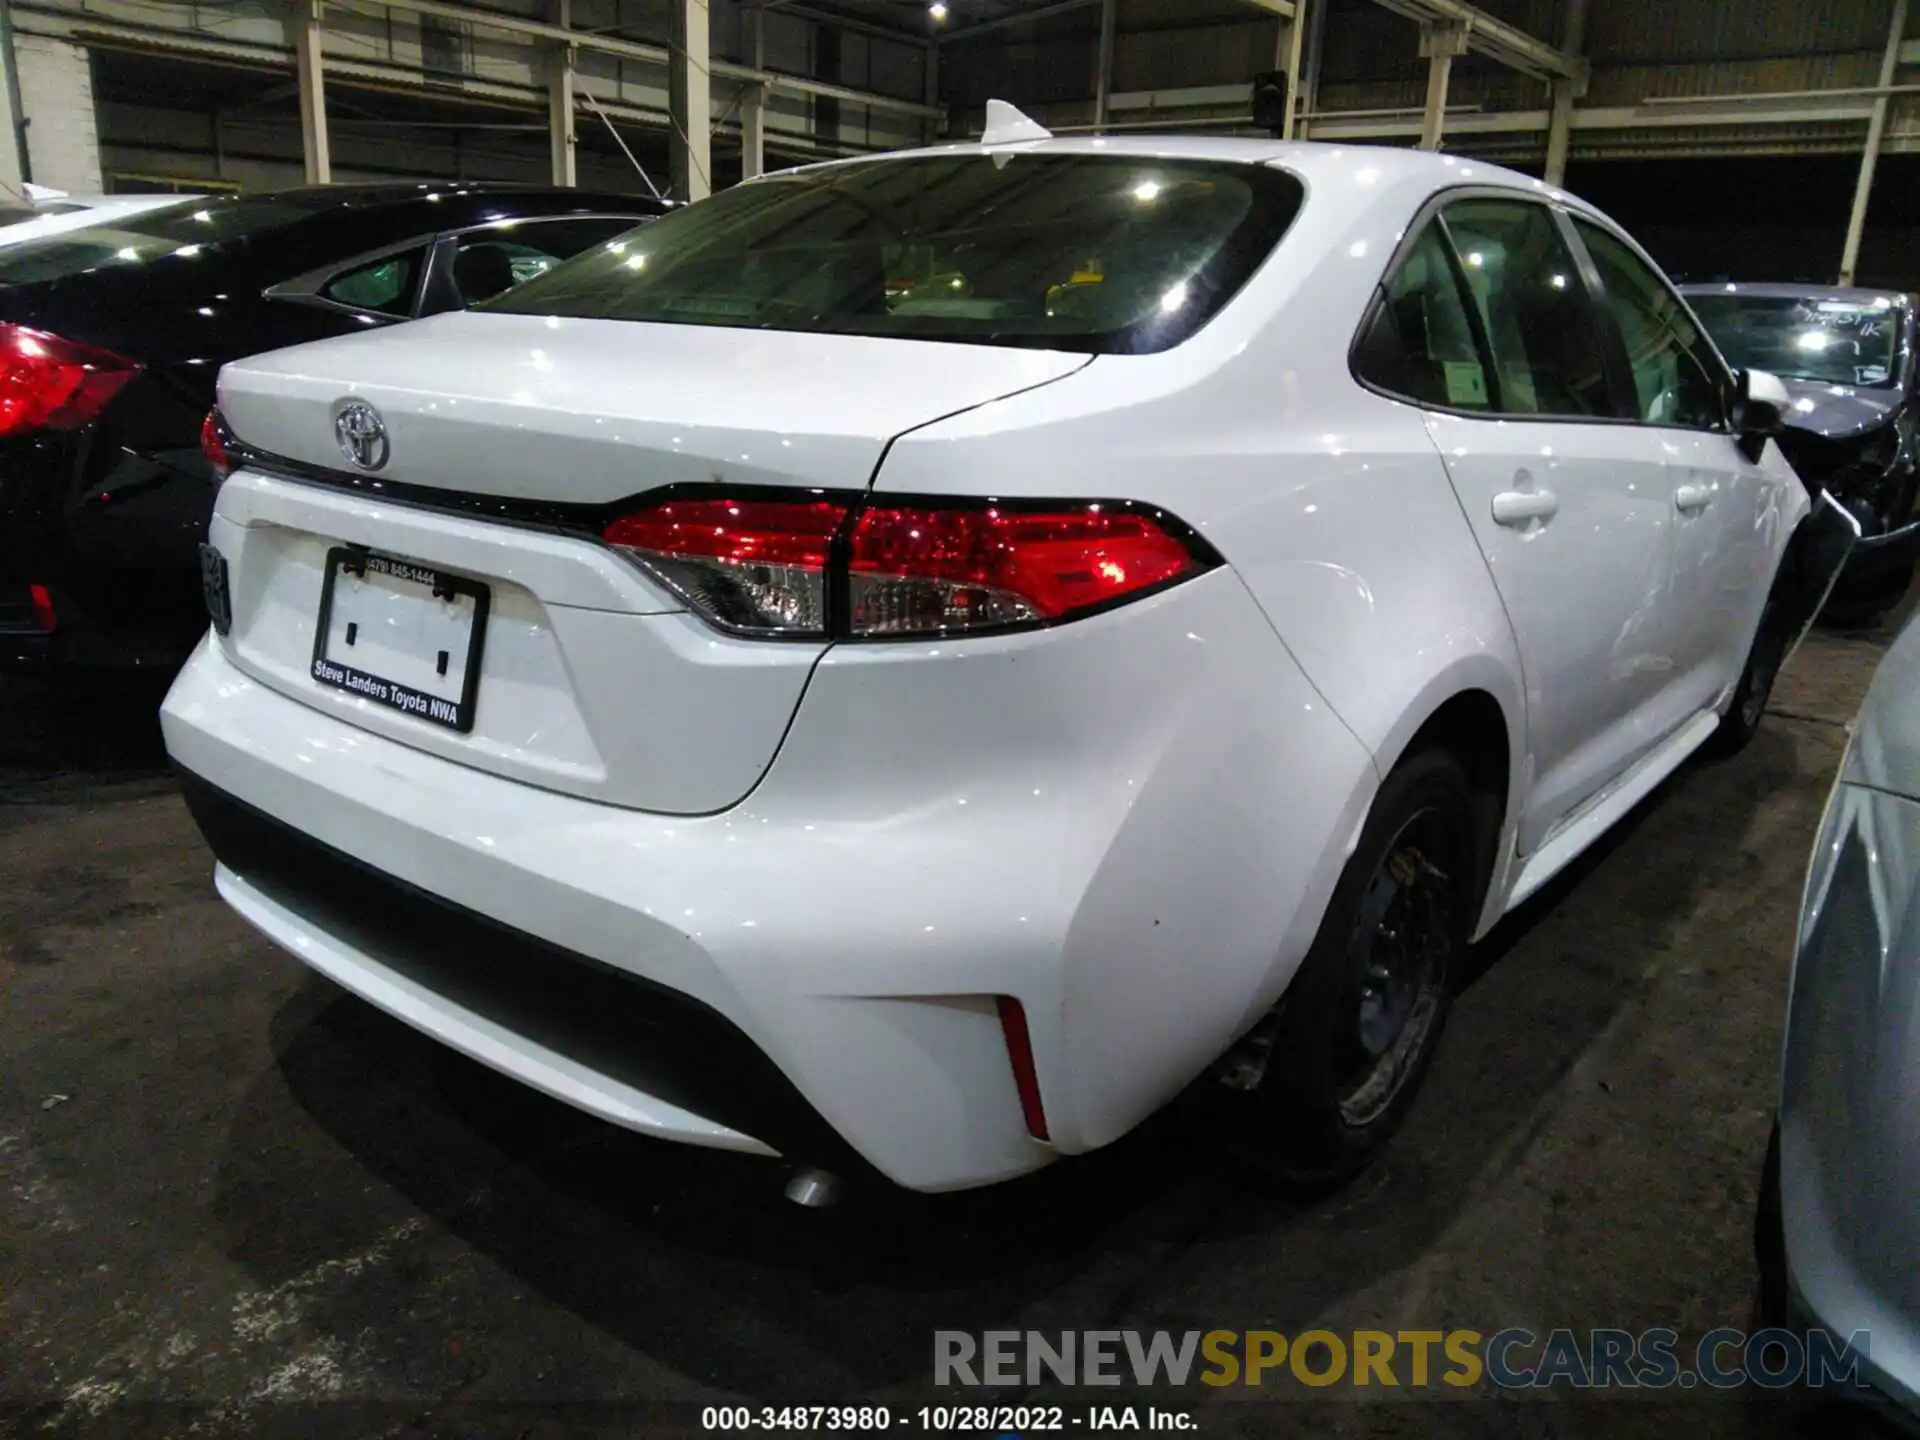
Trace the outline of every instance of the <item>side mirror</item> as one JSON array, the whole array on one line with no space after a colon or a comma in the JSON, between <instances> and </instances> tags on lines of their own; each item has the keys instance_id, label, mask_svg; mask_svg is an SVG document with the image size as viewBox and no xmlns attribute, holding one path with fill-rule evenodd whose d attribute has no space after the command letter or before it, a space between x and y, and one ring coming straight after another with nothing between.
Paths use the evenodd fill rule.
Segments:
<instances>
[{"instance_id":1,"label":"side mirror","mask_svg":"<svg viewBox=\"0 0 1920 1440\"><path fill-rule=\"evenodd\" d=\"M1739 371L1737 390L1732 419L1743 450L1751 460L1757 460L1764 449L1766 440L1784 429L1792 398L1781 380L1770 372L1754 369Z\"/></svg>"}]
</instances>

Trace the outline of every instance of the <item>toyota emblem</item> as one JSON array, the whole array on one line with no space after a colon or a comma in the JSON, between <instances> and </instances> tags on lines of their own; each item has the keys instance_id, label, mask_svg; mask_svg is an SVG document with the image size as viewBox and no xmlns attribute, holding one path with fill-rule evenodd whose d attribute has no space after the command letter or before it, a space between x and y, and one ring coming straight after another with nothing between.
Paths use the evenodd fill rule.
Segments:
<instances>
[{"instance_id":1,"label":"toyota emblem","mask_svg":"<svg viewBox=\"0 0 1920 1440\"><path fill-rule=\"evenodd\" d=\"M376 471L384 466L389 456L389 441L385 424L377 410L365 401L348 397L337 402L333 408L333 428L338 447L347 460L361 470Z\"/></svg>"}]
</instances>

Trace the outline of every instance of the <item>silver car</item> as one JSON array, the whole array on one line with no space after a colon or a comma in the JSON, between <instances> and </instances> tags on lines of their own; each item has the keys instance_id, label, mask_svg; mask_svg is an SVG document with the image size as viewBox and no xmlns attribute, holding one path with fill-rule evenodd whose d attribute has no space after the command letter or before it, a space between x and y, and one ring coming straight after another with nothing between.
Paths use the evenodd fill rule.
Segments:
<instances>
[{"instance_id":1,"label":"silver car","mask_svg":"<svg viewBox=\"0 0 1920 1440\"><path fill-rule=\"evenodd\" d=\"M1788 1015L1777 1131L1768 1155L1757 1227L1764 1319L1826 1329L1842 1338L1867 1331L1863 1377L1892 1404L1920 1418L1920 703L1920 624L1909 622L1879 667L1852 734L1815 843L1803 900Z\"/></svg>"}]
</instances>

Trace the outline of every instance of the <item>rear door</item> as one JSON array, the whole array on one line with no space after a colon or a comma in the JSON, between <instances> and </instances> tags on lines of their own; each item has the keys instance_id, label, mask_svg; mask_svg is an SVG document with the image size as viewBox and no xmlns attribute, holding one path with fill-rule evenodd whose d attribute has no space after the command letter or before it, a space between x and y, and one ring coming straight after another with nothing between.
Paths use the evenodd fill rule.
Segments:
<instances>
[{"instance_id":1,"label":"rear door","mask_svg":"<svg viewBox=\"0 0 1920 1440\"><path fill-rule=\"evenodd\" d=\"M1524 666L1533 782L1520 820L1520 852L1534 851L1561 821L1659 743L1686 716L1673 700L1672 506L1658 449L1629 415L1579 265L1549 207L1520 196L1486 195L1453 199L1432 222L1423 284L1463 291L1468 325L1476 339L1482 379L1471 382L1459 366L1448 366L1450 406L1429 411L1429 426L1511 619ZM1483 385L1485 403L1463 404Z\"/></svg>"}]
</instances>

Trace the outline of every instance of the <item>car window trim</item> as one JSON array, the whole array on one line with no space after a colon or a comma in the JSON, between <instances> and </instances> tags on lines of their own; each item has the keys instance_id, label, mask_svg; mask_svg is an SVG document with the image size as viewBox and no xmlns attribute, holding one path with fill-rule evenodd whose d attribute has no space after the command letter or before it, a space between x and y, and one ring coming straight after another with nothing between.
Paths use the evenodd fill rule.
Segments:
<instances>
[{"instance_id":1,"label":"car window trim","mask_svg":"<svg viewBox=\"0 0 1920 1440\"><path fill-rule=\"evenodd\" d=\"M1563 207L1555 207L1552 218L1574 263L1587 297L1589 312L1601 345L1616 410L1637 424L1652 425L1639 414L1641 409L1629 350L1623 328L1609 307L1607 292L1596 261L1580 235L1572 214Z\"/></svg>"},{"instance_id":2,"label":"car window trim","mask_svg":"<svg viewBox=\"0 0 1920 1440\"><path fill-rule=\"evenodd\" d=\"M495 232L509 239L525 227L553 223L587 221L608 221L627 224L627 229L635 229L661 217L657 214L636 217L617 211L588 211L516 217L508 224L493 220L439 232L428 256L411 318L420 319L432 315L466 310L469 305L453 280L453 267L461 241L476 234Z\"/></svg>"},{"instance_id":3,"label":"car window trim","mask_svg":"<svg viewBox=\"0 0 1920 1440\"><path fill-rule=\"evenodd\" d=\"M1418 242L1425 229L1448 205L1464 199L1487 199L1537 205L1555 214L1572 209L1559 202L1509 187L1472 183L1449 186L1434 192L1422 203L1388 256L1370 302L1363 311L1348 348L1348 374L1359 387L1379 397L1420 410L1468 419L1549 424L1633 426L1645 429L1680 429L1692 434L1708 433L1695 428L1660 425L1631 415L1605 416L1549 414L1473 409L1417 400L1372 383L1359 373L1356 362L1359 349L1378 308L1384 304L1387 284ZM1491 366L1491 352L1481 334L1483 327L1474 304L1469 304L1469 321L1475 331L1483 365ZM1583 249L1576 252L1576 266L1590 262ZM1457 268L1459 263L1450 236L1446 246ZM1615 381L1609 360L1609 386ZM1590 291L1588 305L1596 303ZM1593 218L1587 211L1580 212L1585 218Z\"/></svg>"},{"instance_id":4,"label":"car window trim","mask_svg":"<svg viewBox=\"0 0 1920 1440\"><path fill-rule=\"evenodd\" d=\"M1457 301L1463 312L1481 365L1490 403L1488 408L1469 413L1497 415L1505 414L1503 386L1486 320L1474 295L1459 248L1447 223L1444 206L1435 211L1425 225L1437 235L1453 284ZM1383 302L1386 296L1386 281L1382 283L1381 292Z\"/></svg>"},{"instance_id":5,"label":"car window trim","mask_svg":"<svg viewBox=\"0 0 1920 1440\"><path fill-rule=\"evenodd\" d=\"M415 317L426 288L427 270L441 238L438 232L427 232L340 260L334 261L266 287L261 292L263 298L305 304L356 316L368 316L392 323ZM325 286L343 274L417 248L426 249L412 302L406 314L349 305L321 294Z\"/></svg>"},{"instance_id":6,"label":"car window trim","mask_svg":"<svg viewBox=\"0 0 1920 1440\"><path fill-rule=\"evenodd\" d=\"M1706 370L1708 380L1715 388L1719 414L1718 423L1707 427L1641 419L1637 422L1651 429L1676 430L1697 434L1732 434L1732 400L1737 388L1730 370L1714 345L1707 330L1657 264L1622 231L1592 214L1563 212L1563 227L1583 266L1591 270L1589 284L1602 320L1613 334L1632 407L1638 410L1638 391L1631 374L1631 358L1618 319L1608 310L1606 285L1576 223L1576 219L1613 238L1636 257L1694 324L1697 332L1708 344L1711 363L1667 329L1678 348Z\"/></svg>"},{"instance_id":7,"label":"car window trim","mask_svg":"<svg viewBox=\"0 0 1920 1440\"><path fill-rule=\"evenodd\" d=\"M480 222L439 232L442 237L458 239L481 231L496 230L509 234L524 227L553 223L598 220L631 221L629 228L636 228L662 217L656 214L634 216L626 212L610 211L583 211L510 217L506 224L498 220Z\"/></svg>"},{"instance_id":8,"label":"car window trim","mask_svg":"<svg viewBox=\"0 0 1920 1440\"><path fill-rule=\"evenodd\" d=\"M1598 277L1583 249L1569 243L1565 206L1514 190L1498 196L1499 202L1521 205L1545 212L1548 223L1567 248L1580 282L1579 300L1583 305L1605 368L1607 393L1616 413L1608 416L1543 414L1539 412L1501 412L1494 418L1535 420L1555 418L1584 422L1642 423L1637 418L1638 404L1632 389L1630 369L1625 366L1624 341L1617 356L1608 342L1607 318L1594 282ZM1439 209L1437 219L1443 225L1448 245L1459 256L1446 215L1454 206L1490 198L1482 195L1455 196ZM1479 306L1468 285L1466 298L1474 315L1478 316ZM1490 334L1485 337L1489 362L1495 358ZM1457 264L1456 272L1465 282L1465 264Z\"/></svg>"}]
</instances>

